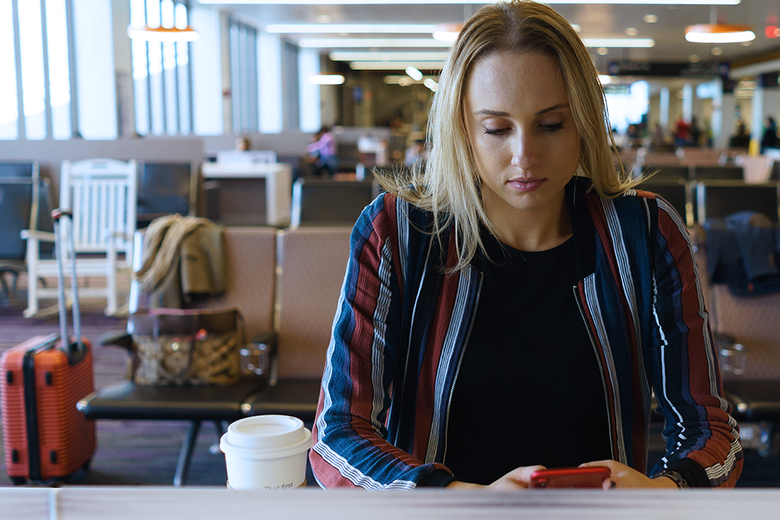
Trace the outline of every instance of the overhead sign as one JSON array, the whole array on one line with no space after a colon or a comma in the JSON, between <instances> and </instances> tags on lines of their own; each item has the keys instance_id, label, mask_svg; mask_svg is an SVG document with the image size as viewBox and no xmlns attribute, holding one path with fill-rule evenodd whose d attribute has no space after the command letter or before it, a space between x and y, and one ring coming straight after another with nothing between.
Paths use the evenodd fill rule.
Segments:
<instances>
[{"instance_id":1,"label":"overhead sign","mask_svg":"<svg viewBox=\"0 0 780 520\"><path fill-rule=\"evenodd\" d=\"M729 64L716 62L680 63L658 63L639 61L615 61L608 64L607 73L614 76L643 76L686 77L722 77L727 76L729 72Z\"/></svg>"}]
</instances>

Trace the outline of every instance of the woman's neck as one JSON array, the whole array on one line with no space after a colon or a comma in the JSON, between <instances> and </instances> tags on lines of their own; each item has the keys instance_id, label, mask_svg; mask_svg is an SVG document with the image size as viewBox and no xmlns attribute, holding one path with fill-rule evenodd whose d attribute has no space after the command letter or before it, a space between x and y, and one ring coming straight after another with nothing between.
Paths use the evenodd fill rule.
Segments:
<instances>
[{"instance_id":1,"label":"woman's neck","mask_svg":"<svg viewBox=\"0 0 780 520\"><path fill-rule=\"evenodd\" d=\"M488 217L493 224L495 236L503 243L515 249L528 252L549 250L563 243L572 236L572 227L567 206L562 201L559 208L550 208L550 211L524 211L514 212L513 218L494 218L488 213Z\"/></svg>"}]
</instances>

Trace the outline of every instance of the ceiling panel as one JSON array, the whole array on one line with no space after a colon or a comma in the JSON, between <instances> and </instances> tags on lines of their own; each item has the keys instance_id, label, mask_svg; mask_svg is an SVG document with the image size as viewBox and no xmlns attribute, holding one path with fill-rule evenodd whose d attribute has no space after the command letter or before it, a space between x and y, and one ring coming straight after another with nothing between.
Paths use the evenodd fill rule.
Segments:
<instances>
[{"instance_id":1,"label":"ceiling panel","mask_svg":"<svg viewBox=\"0 0 780 520\"><path fill-rule=\"evenodd\" d=\"M780 25L780 2L767 0L743 0L740 5L711 7L707 5L676 5L673 1L665 5L585 5L561 4L552 6L572 23L578 25L583 38L626 37L626 28L636 29L634 38L652 38L656 45L650 49L610 48L605 55L599 55L596 48L590 50L599 69L605 70L608 62L622 60L641 60L655 62L687 62L692 59L723 61L735 66L741 66L752 60L780 59L780 38L766 38L765 29L768 25ZM290 23L373 23L391 24L414 23L420 24L461 23L482 4L448 5L382 5L377 3L362 5L268 5L226 4L218 7L251 22L261 29L269 24ZM688 24L707 23L714 19L723 22L752 25L758 37L749 46L737 43L717 45L719 54L713 56L714 45L691 43L684 40L684 29ZM290 34L283 37L297 43L303 38L335 38L334 34ZM354 39L365 37L425 37L429 35L391 34L363 34L350 36ZM644 18L648 13L657 16L657 23L645 23ZM337 48L322 48L325 53Z\"/></svg>"}]
</instances>

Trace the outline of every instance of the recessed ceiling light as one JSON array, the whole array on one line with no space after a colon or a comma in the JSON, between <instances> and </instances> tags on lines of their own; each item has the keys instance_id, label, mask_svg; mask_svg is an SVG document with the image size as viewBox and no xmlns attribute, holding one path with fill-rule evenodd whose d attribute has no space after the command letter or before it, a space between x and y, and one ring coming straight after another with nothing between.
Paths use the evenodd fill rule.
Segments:
<instances>
[{"instance_id":1,"label":"recessed ceiling light","mask_svg":"<svg viewBox=\"0 0 780 520\"><path fill-rule=\"evenodd\" d=\"M430 38L337 38L315 38L311 39L301 39L298 44L302 48L359 48L404 47L413 48L450 47L452 42L443 42Z\"/></svg>"},{"instance_id":2,"label":"recessed ceiling light","mask_svg":"<svg viewBox=\"0 0 780 520\"><path fill-rule=\"evenodd\" d=\"M639 32L636 28L632 27L629 27L625 29L625 34L628 36L636 36L640 33Z\"/></svg>"},{"instance_id":3,"label":"recessed ceiling light","mask_svg":"<svg viewBox=\"0 0 780 520\"><path fill-rule=\"evenodd\" d=\"M655 46L655 40L648 38L583 38L583 41L586 47L613 47L636 48L650 48Z\"/></svg>"},{"instance_id":4,"label":"recessed ceiling light","mask_svg":"<svg viewBox=\"0 0 780 520\"><path fill-rule=\"evenodd\" d=\"M609 52L609 50L605 47L599 47L597 51L598 54L603 56L608 54Z\"/></svg>"},{"instance_id":5,"label":"recessed ceiling light","mask_svg":"<svg viewBox=\"0 0 780 520\"><path fill-rule=\"evenodd\" d=\"M658 17L656 15L652 14L646 14L643 18L644 22L650 24L655 23L658 21Z\"/></svg>"},{"instance_id":6,"label":"recessed ceiling light","mask_svg":"<svg viewBox=\"0 0 780 520\"><path fill-rule=\"evenodd\" d=\"M330 60L335 61L418 61L416 62L429 61L442 62L446 60L448 56L448 52L417 52L413 51L401 52L388 51L384 52L360 51L336 51L329 54Z\"/></svg>"},{"instance_id":7,"label":"recessed ceiling light","mask_svg":"<svg viewBox=\"0 0 780 520\"><path fill-rule=\"evenodd\" d=\"M410 66L420 70L424 70L429 71L433 70L438 71L442 69L444 65L444 62L416 62L386 61L356 61L348 63L352 70L399 70L404 71Z\"/></svg>"},{"instance_id":8,"label":"recessed ceiling light","mask_svg":"<svg viewBox=\"0 0 780 520\"><path fill-rule=\"evenodd\" d=\"M321 23L319 24L269 24L263 28L266 33L279 34L357 34L361 33L370 34L374 33L427 34L431 34L437 26L433 24L373 24L369 23L361 24L335 24Z\"/></svg>"},{"instance_id":9,"label":"recessed ceiling light","mask_svg":"<svg viewBox=\"0 0 780 520\"><path fill-rule=\"evenodd\" d=\"M713 47L710 52L711 52L711 54L715 56L719 56L722 55L723 52L721 48L719 47Z\"/></svg>"},{"instance_id":10,"label":"recessed ceiling light","mask_svg":"<svg viewBox=\"0 0 780 520\"><path fill-rule=\"evenodd\" d=\"M700 61L700 57L697 55L693 54L689 56L689 61L692 63L697 63Z\"/></svg>"}]
</instances>

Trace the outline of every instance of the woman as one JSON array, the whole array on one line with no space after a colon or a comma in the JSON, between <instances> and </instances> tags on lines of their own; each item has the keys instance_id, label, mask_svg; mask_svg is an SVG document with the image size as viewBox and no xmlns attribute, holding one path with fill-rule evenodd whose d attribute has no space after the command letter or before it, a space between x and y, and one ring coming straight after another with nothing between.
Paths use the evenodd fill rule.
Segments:
<instances>
[{"instance_id":1,"label":"woman","mask_svg":"<svg viewBox=\"0 0 780 520\"><path fill-rule=\"evenodd\" d=\"M741 472L741 449L736 426L721 395L719 373L690 245L681 219L665 201L632 189L633 183L615 170L604 99L596 71L580 39L565 20L546 5L517 0L483 7L466 22L444 68L432 107L430 128L432 147L426 168L409 179L384 180L387 192L364 211L353 230L351 254L329 348L310 462L321 486L361 486L368 489L409 489L418 486L525 488L534 469L594 464L611 468L606 487L732 486ZM666 454L647 475L647 439L652 390L665 420Z\"/></svg>"},{"instance_id":2,"label":"woman","mask_svg":"<svg viewBox=\"0 0 780 520\"><path fill-rule=\"evenodd\" d=\"M314 175L319 177L324 173L331 177L336 173L338 163L337 150L337 145L335 137L329 126L323 125L314 137L314 141L307 146L307 152L311 158L314 164Z\"/></svg>"}]
</instances>

